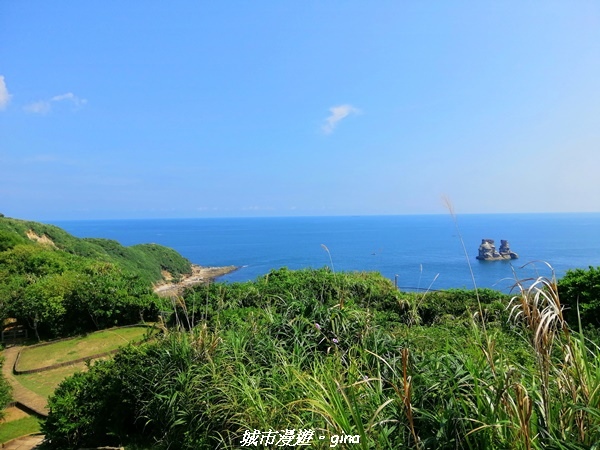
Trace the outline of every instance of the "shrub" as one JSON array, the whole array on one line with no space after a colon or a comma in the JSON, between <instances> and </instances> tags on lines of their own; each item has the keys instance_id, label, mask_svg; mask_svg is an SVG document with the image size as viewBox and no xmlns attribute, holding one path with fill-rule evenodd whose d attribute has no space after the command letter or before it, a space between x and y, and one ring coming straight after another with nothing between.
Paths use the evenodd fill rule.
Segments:
<instances>
[{"instance_id":1,"label":"shrub","mask_svg":"<svg viewBox=\"0 0 600 450\"><path fill-rule=\"evenodd\" d=\"M48 402L50 412L42 427L50 449L65 449L136 442L158 448L215 448L211 445L201 446L210 420L218 420L218 415L205 415L198 399L206 395L216 396L203 385L202 367L215 349L215 341L208 335L170 334L156 342L135 347L131 346L124 348L112 361L99 361L90 366L87 372L78 373L62 382Z\"/></svg>"},{"instance_id":2,"label":"shrub","mask_svg":"<svg viewBox=\"0 0 600 450\"><path fill-rule=\"evenodd\" d=\"M15 233L10 232L5 230L0 230L0 252L12 249L12 248L18 244L22 244L26 242L25 238L22 237Z\"/></svg>"},{"instance_id":3,"label":"shrub","mask_svg":"<svg viewBox=\"0 0 600 450\"><path fill-rule=\"evenodd\" d=\"M48 417L42 425L42 430L46 436L51 448L77 448L81 446L94 446L101 442L107 444L119 444L123 426L120 420L126 408L127 400L124 396L119 378L114 376L112 362L100 361L93 365L89 371L76 373L62 382L48 402L50 412ZM119 409L114 408L114 404L120 404Z\"/></svg>"},{"instance_id":4,"label":"shrub","mask_svg":"<svg viewBox=\"0 0 600 450\"><path fill-rule=\"evenodd\" d=\"M591 266L586 270L580 269L568 270L564 277L558 281L558 290L562 303L565 308L565 317L571 326L577 328L578 326L578 309L581 323L584 327L591 325L598 327L600 326L600 267L595 268Z\"/></svg>"},{"instance_id":5,"label":"shrub","mask_svg":"<svg viewBox=\"0 0 600 450\"><path fill-rule=\"evenodd\" d=\"M1 370L4 362L4 358L0 358L0 419L4 418L4 410L10 403L12 401L11 388L8 382L4 377Z\"/></svg>"}]
</instances>

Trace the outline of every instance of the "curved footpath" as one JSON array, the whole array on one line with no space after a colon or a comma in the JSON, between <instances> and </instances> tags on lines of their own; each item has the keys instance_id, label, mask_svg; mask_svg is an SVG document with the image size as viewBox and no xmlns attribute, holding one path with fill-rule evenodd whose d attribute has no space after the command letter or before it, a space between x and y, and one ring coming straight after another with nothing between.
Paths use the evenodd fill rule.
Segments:
<instances>
[{"instance_id":1,"label":"curved footpath","mask_svg":"<svg viewBox=\"0 0 600 450\"><path fill-rule=\"evenodd\" d=\"M39 416L45 417L48 415L47 400L43 397L31 391L20 384L13 375L13 370L18 354L24 347L15 345L6 348L3 355L5 359L2 369L4 375L11 385L13 389L13 398L21 407L34 413Z\"/></svg>"},{"instance_id":2,"label":"curved footpath","mask_svg":"<svg viewBox=\"0 0 600 450\"><path fill-rule=\"evenodd\" d=\"M43 397L27 389L18 382L14 376L13 370L18 354L23 347L15 345L6 348L3 353L4 361L2 368L3 375L8 381L12 387L12 392L13 400L23 409L28 412L32 412L40 416L46 417L48 415L47 400ZM34 449L43 442L44 436L39 434L20 437L10 441L4 444L0 444L2 449L17 450L29 450Z\"/></svg>"}]
</instances>

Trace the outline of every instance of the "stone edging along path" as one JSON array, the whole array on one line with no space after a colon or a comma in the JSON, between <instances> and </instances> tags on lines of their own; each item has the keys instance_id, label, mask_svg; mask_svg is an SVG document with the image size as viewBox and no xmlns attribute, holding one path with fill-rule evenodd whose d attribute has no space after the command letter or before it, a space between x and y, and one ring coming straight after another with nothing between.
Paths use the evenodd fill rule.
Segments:
<instances>
[{"instance_id":1,"label":"stone edging along path","mask_svg":"<svg viewBox=\"0 0 600 450\"><path fill-rule=\"evenodd\" d=\"M17 367L21 353L25 348L18 352L18 354L15 363L13 367L13 373L16 375L20 375L36 373L42 372L79 363L80 362L84 362L89 360L96 359L113 354L117 353L119 349L92 355L60 363L52 364L52 365L34 369L22 370L18 370Z\"/></svg>"},{"instance_id":2,"label":"stone edging along path","mask_svg":"<svg viewBox=\"0 0 600 450\"><path fill-rule=\"evenodd\" d=\"M40 368L24 370L19 370L18 365L22 350L46 346L59 342L61 342L75 339L78 337L69 337L46 342L22 348L18 353L12 369L13 374L18 375L37 373L64 367L86 361L96 359L113 354L115 354L120 350L117 349L67 361L46 366ZM93 334L107 331L127 328L142 327L151 328L151 325L136 324L134 325L129 325L120 327L116 327L103 330L99 330L89 334Z\"/></svg>"}]
</instances>

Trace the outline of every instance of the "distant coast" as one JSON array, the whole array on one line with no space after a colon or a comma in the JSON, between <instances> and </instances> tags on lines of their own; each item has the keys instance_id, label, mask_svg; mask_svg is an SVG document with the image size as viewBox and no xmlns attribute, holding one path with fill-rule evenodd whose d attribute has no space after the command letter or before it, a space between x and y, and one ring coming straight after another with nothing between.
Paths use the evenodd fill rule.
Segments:
<instances>
[{"instance_id":1,"label":"distant coast","mask_svg":"<svg viewBox=\"0 0 600 450\"><path fill-rule=\"evenodd\" d=\"M167 281L155 285L154 292L160 296L167 297L179 295L187 288L193 286L209 282L219 277L235 271L239 268L236 266L212 267L205 267L193 264L191 274L185 275L178 281ZM168 280L168 276L164 278Z\"/></svg>"}]
</instances>

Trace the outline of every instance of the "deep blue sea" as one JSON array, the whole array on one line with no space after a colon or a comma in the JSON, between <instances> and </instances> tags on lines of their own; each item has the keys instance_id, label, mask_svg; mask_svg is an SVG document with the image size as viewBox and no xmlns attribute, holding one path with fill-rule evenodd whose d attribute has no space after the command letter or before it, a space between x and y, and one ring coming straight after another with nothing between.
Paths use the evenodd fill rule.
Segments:
<instances>
[{"instance_id":1,"label":"deep blue sea","mask_svg":"<svg viewBox=\"0 0 600 450\"><path fill-rule=\"evenodd\" d=\"M114 239L127 246L142 243L158 243L175 249L194 263L205 266L237 265L239 270L224 277L220 281L232 282L253 280L274 268L287 267L291 269L331 267L336 271L376 271L393 280L397 277L399 287L404 290L459 288L473 288L470 266L478 287L487 287L508 291L517 277L522 278L552 275L543 261L551 265L559 278L569 269L600 266L600 214L583 214L522 214L458 215L455 222L451 215L252 218L113 220L57 221L51 222L78 237L96 237ZM520 259L512 261L482 262L475 258L482 238L494 238L499 249L501 239L507 239L513 251L519 254Z\"/></svg>"}]
</instances>

